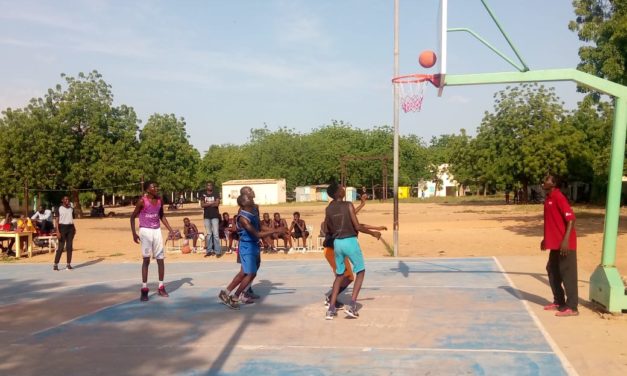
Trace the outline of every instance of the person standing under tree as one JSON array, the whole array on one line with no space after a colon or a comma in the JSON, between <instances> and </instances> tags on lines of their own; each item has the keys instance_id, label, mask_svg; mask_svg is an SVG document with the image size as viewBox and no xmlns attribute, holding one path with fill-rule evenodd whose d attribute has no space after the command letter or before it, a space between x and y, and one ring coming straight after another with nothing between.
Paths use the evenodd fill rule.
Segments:
<instances>
[{"instance_id":1,"label":"person standing under tree","mask_svg":"<svg viewBox=\"0 0 627 376\"><path fill-rule=\"evenodd\" d=\"M71 204L68 196L63 196L61 204L56 213L55 222L55 229L56 235L59 240L58 248L57 248L54 261L53 271L59 271L58 264L65 249L66 255L67 261L66 270L72 270L73 268L71 264L73 248L73 242L76 232L76 230L73 222L74 214L74 210Z\"/></svg>"},{"instance_id":2,"label":"person standing under tree","mask_svg":"<svg viewBox=\"0 0 627 376\"><path fill-rule=\"evenodd\" d=\"M543 188L546 192L546 198L544 204L544 237L540 244L541 251L550 250L546 269L553 296L553 302L545 306L543 310L557 310L555 316L578 316L578 290L577 255L576 251L577 245L576 232L574 226L576 218L566 198L557 187L557 179L549 173L544 179Z\"/></svg>"},{"instance_id":3,"label":"person standing under tree","mask_svg":"<svg viewBox=\"0 0 627 376\"><path fill-rule=\"evenodd\" d=\"M200 198L201 202L201 206L204 210L204 224L206 232L205 243L206 241L206 250L205 257L207 257L215 254L218 258L222 256L222 251L220 241L219 225L221 216L220 217L219 207L221 198L219 194L214 191L214 183L210 181L206 185L206 191L202 193Z\"/></svg>"},{"instance_id":4,"label":"person standing under tree","mask_svg":"<svg viewBox=\"0 0 627 376\"><path fill-rule=\"evenodd\" d=\"M148 301L149 288L147 287L148 271L151 256L157 260L159 281L158 294L163 297L168 297L163 281L164 279L164 245L160 227L160 220L166 227L170 233L174 232L165 216L162 201L158 194L158 187L156 183L148 181L144 183L145 194L137 203L135 209L131 216L130 221L133 238L135 243L141 244L141 249L143 261L142 266L142 285L140 299L142 301ZM139 234L137 234L135 226L135 219L139 216Z\"/></svg>"}]
</instances>

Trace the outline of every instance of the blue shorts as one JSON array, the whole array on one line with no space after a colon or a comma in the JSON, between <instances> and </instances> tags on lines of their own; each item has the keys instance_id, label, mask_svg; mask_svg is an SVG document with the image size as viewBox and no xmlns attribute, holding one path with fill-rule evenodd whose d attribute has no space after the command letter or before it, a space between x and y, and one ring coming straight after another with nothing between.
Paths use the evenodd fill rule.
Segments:
<instances>
[{"instance_id":1,"label":"blue shorts","mask_svg":"<svg viewBox=\"0 0 627 376\"><path fill-rule=\"evenodd\" d=\"M257 243L245 242L239 242L239 255L241 262L242 271L246 274L256 274L260 263L260 256L259 247Z\"/></svg>"},{"instance_id":2,"label":"blue shorts","mask_svg":"<svg viewBox=\"0 0 627 376\"><path fill-rule=\"evenodd\" d=\"M345 258L348 258L353 267L353 272L356 274L364 270L365 270L364 258L358 242L357 237L348 237L350 238L334 239L334 250L336 266L336 275L342 275L345 271Z\"/></svg>"}]
</instances>

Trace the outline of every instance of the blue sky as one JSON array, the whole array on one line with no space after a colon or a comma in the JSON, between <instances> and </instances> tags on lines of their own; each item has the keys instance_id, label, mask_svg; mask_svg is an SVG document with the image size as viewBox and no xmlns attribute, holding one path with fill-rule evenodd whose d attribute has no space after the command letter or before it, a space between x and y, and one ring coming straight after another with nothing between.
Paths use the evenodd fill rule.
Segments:
<instances>
[{"instance_id":1,"label":"blue sky","mask_svg":"<svg viewBox=\"0 0 627 376\"><path fill-rule=\"evenodd\" d=\"M393 0L354 0L110 1L0 1L0 110L25 106L29 98L43 96L46 90L61 82L60 73L72 75L97 69L113 87L116 103L133 106L144 123L152 113L172 113L185 118L191 143L202 153L212 144L247 143L250 129L266 126L273 130L284 126L305 133L338 119L363 129L392 124L393 26ZM574 18L571 0L488 0L491 7L531 69L575 68L579 60L577 52L581 42L566 26ZM485 112L493 109L493 96L502 86L447 87L441 99L434 88L427 88L422 113L400 115L401 134L417 134L427 140L436 135L457 132L463 127L473 135ZM437 0L400 0L400 73L432 72L417 65L418 54L437 45ZM448 72L452 74L509 71L513 68L467 34L453 33L449 35ZM513 57L479 0L449 0L449 27L469 27ZM568 108L573 108L581 97L572 83L554 85Z\"/></svg>"}]
</instances>

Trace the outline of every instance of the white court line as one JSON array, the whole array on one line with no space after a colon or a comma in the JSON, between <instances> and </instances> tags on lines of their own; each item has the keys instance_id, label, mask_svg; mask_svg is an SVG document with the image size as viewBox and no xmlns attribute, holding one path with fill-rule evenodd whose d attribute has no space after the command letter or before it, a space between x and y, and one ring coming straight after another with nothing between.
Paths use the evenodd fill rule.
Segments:
<instances>
[{"instance_id":1,"label":"white court line","mask_svg":"<svg viewBox=\"0 0 627 376\"><path fill-rule=\"evenodd\" d=\"M72 289L77 289L92 286L111 284L130 281L138 281L137 277L85 283L81 284L73 284L52 288L5 296L0 297L3 299L7 299L20 296L22 297L45 292L47 293ZM421 260L459 260L453 258L449 259L439 258L426 258L422 259L411 259L399 260L377 259L373 262L367 264L396 264L400 261L407 263L421 263ZM228 272L234 272L233 268L225 268L227 269L215 270L196 271L190 272L168 273L167 276L185 276L203 274L221 273ZM311 266L310 261L309 263L282 265L268 265L262 268L262 270L287 268L294 268L307 266ZM478 287L458 286L392 286L402 288L448 288L473 289ZM1 308L24 303L22 301L0 304ZM277 262L282 263L288 261L292 262L295 260L272 260L267 263ZM31 303L47 299L42 297L30 299ZM388 286L379 286L369 285L367 287L377 288L390 287ZM328 263L320 263L322 267L328 267ZM483 260L489 260L489 258L476 258ZM313 287L311 285L299 287ZM28 264L17 264L20 265L30 265ZM235 266L239 264L231 265Z\"/></svg>"},{"instance_id":2,"label":"white court line","mask_svg":"<svg viewBox=\"0 0 627 376\"><path fill-rule=\"evenodd\" d=\"M564 354L543 326L539 319L531 309L527 301L523 299L515 285L497 258L493 256L495 262L512 288L514 289L517 297L521 302L544 337L555 354L559 359L567 373L570 375L577 376L578 374L576 370L568 360Z\"/></svg>"},{"instance_id":3,"label":"white court line","mask_svg":"<svg viewBox=\"0 0 627 376\"><path fill-rule=\"evenodd\" d=\"M343 350L364 352L379 351L402 352L431 352L454 353L494 353L517 354L529 354L554 355L553 351L529 350L493 349L450 348L423 348L393 347L382 347L340 346L302 345L236 345L232 348L248 351L269 350L283 350L287 349L306 350ZM215 344L196 344L174 345L151 345L143 344L131 345L122 344L118 345L109 345L81 346L81 348L93 351L98 349L119 348L131 348L158 349L179 348L196 349L215 348ZM53 348L58 349L59 345L51 346L36 344L35 347L44 348ZM26 346L33 347L33 345L17 344L13 346ZM77 346L71 346L72 349Z\"/></svg>"}]
</instances>

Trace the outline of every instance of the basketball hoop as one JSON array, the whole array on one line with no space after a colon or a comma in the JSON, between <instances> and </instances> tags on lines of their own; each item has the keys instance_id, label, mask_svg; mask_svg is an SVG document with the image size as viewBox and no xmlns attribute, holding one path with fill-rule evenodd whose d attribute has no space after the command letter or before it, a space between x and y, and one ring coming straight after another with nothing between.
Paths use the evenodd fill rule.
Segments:
<instances>
[{"instance_id":1,"label":"basketball hoop","mask_svg":"<svg viewBox=\"0 0 627 376\"><path fill-rule=\"evenodd\" d=\"M399 85L400 92L399 95L402 109L405 113L410 112L417 112L421 111L424 95L424 87L427 82L432 83L435 87L439 86L439 75L419 74L413 74L411 75L399 76L392 79L392 83Z\"/></svg>"}]
</instances>

